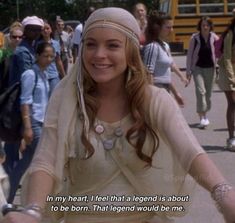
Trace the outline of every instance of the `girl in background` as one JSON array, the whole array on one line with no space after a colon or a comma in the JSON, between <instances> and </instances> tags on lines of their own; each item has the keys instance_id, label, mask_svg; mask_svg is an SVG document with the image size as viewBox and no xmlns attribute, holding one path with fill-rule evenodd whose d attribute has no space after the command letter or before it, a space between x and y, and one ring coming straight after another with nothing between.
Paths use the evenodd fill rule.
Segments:
<instances>
[{"instance_id":1,"label":"girl in background","mask_svg":"<svg viewBox=\"0 0 235 223\"><path fill-rule=\"evenodd\" d=\"M51 90L50 94L51 94L53 90L60 80L61 79L65 76L65 72L63 64L60 56L61 54L61 50L59 42L53 39L52 36L52 29L50 25L47 21L44 21L44 26L42 30L40 40L39 38L39 43L44 42L50 43L54 49L55 55L54 54L54 59L52 62L47 68L48 77L50 85L50 90Z\"/></svg>"},{"instance_id":2,"label":"girl in background","mask_svg":"<svg viewBox=\"0 0 235 223\"><path fill-rule=\"evenodd\" d=\"M189 45L189 49L188 49L186 65L187 69L186 73L188 81L190 82L192 76L193 76L195 87L197 110L199 116L200 122L198 127L202 129L208 126L210 122L207 116L207 112L211 109L211 96L216 68L216 61L214 43L219 38L213 31L213 24L212 20L208 17L202 17L198 23L197 28L199 32L192 35Z\"/></svg>"},{"instance_id":3,"label":"girl in background","mask_svg":"<svg viewBox=\"0 0 235 223\"><path fill-rule=\"evenodd\" d=\"M40 137L46 109L48 103L50 90L49 85L48 76L46 70L48 66L54 58L54 50L50 43L42 43L37 46L36 52L36 63L29 69L22 73L21 80L21 96L20 94L21 111L23 123L23 139L20 149L22 154L22 158L14 165L9 173L10 185L10 191L8 201L13 201L21 179L25 172L28 168L30 164Z\"/></svg>"},{"instance_id":4,"label":"girl in background","mask_svg":"<svg viewBox=\"0 0 235 223\"><path fill-rule=\"evenodd\" d=\"M226 30L222 35L224 40L223 47L223 54L221 58L220 58L218 62L219 66L219 75L218 84L220 88L224 91L227 101L228 106L227 107L226 117L228 129L228 131L227 148L231 151L235 152L235 141L234 132L235 110L235 19L234 17L231 23Z\"/></svg>"},{"instance_id":5,"label":"girl in background","mask_svg":"<svg viewBox=\"0 0 235 223\"><path fill-rule=\"evenodd\" d=\"M159 13L155 11L153 11L148 18L148 24L145 32L146 36L146 44L143 49L143 60L153 78L154 85L158 87L165 88L168 92L172 92L179 105L183 106L184 104L183 100L180 94L172 82L171 75L172 70L180 78L182 82L183 82L185 86L188 82L175 63L171 55L170 48L168 44L165 41L169 36L173 29L173 22L170 16L163 13Z\"/></svg>"}]
</instances>

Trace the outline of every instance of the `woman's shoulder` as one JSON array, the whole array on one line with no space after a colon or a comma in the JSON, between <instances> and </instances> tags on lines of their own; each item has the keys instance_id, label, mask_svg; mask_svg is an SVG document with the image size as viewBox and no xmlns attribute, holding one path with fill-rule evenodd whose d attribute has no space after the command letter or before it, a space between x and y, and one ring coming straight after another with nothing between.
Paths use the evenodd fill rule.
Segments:
<instances>
[{"instance_id":1,"label":"woman's shoulder","mask_svg":"<svg viewBox=\"0 0 235 223\"><path fill-rule=\"evenodd\" d=\"M166 90L162 88L159 88L153 85L148 85L146 89L147 97L151 100L161 100L162 98L166 98L167 94L168 94Z\"/></svg>"},{"instance_id":2,"label":"woman's shoulder","mask_svg":"<svg viewBox=\"0 0 235 223\"><path fill-rule=\"evenodd\" d=\"M195 32L197 33L193 33L191 36L191 39L199 39L200 35L200 33L199 32Z\"/></svg>"},{"instance_id":3,"label":"woman's shoulder","mask_svg":"<svg viewBox=\"0 0 235 223\"><path fill-rule=\"evenodd\" d=\"M158 48L160 46L158 42L154 41L154 42L147 43L144 47L147 48Z\"/></svg>"},{"instance_id":4,"label":"woman's shoulder","mask_svg":"<svg viewBox=\"0 0 235 223\"><path fill-rule=\"evenodd\" d=\"M219 38L219 37L215 32L211 31L210 33L213 39L218 40Z\"/></svg>"},{"instance_id":5,"label":"woman's shoulder","mask_svg":"<svg viewBox=\"0 0 235 223\"><path fill-rule=\"evenodd\" d=\"M32 69L28 69L24 71L21 76L23 77L21 78L30 77L34 77L35 75L35 71Z\"/></svg>"}]
</instances>

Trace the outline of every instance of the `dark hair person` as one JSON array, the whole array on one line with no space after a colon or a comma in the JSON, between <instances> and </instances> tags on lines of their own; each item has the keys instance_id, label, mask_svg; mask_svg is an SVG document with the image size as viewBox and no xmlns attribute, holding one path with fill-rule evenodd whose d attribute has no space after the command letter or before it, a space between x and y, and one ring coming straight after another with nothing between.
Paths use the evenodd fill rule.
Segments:
<instances>
[{"instance_id":1,"label":"dark hair person","mask_svg":"<svg viewBox=\"0 0 235 223\"><path fill-rule=\"evenodd\" d=\"M226 117L228 129L228 138L226 144L227 142L227 149L234 152L235 150L234 124L235 118L235 18L233 18L230 25L227 28L222 35L224 40L223 41L223 45L222 49L223 53L221 58L220 58L218 62L219 66L219 73L218 84L221 90L224 91L226 98L227 102L227 106Z\"/></svg>"},{"instance_id":2,"label":"dark hair person","mask_svg":"<svg viewBox=\"0 0 235 223\"><path fill-rule=\"evenodd\" d=\"M208 126L210 122L207 116L208 111L211 109L211 96L214 80L216 68L216 61L214 43L219 38L213 31L213 24L212 20L208 17L202 17L199 21L197 27L198 32L193 34L190 41L187 56L187 71L186 71L188 79L190 83L191 77L193 77L195 85L196 103L196 110L198 114L200 122L198 127L203 129Z\"/></svg>"}]
</instances>

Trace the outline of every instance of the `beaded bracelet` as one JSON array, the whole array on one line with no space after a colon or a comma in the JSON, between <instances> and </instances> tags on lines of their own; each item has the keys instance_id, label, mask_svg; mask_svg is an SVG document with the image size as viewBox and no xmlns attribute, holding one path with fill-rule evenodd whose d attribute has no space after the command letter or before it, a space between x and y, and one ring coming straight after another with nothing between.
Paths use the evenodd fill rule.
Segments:
<instances>
[{"instance_id":1,"label":"beaded bracelet","mask_svg":"<svg viewBox=\"0 0 235 223\"><path fill-rule=\"evenodd\" d=\"M24 120L25 119L29 119L31 117L29 115L25 115L21 118Z\"/></svg>"},{"instance_id":2,"label":"beaded bracelet","mask_svg":"<svg viewBox=\"0 0 235 223\"><path fill-rule=\"evenodd\" d=\"M220 183L214 186L211 192L211 196L214 200L219 211L221 212L222 207L221 206L220 202L224 199L227 193L228 192L232 189L234 188L229 184L224 182L225 183Z\"/></svg>"}]
</instances>

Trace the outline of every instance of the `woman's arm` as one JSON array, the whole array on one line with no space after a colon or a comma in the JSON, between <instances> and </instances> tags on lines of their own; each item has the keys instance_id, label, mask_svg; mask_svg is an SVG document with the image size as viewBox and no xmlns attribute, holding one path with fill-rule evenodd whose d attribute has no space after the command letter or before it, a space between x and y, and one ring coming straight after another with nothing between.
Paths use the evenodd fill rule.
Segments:
<instances>
[{"instance_id":1,"label":"woman's arm","mask_svg":"<svg viewBox=\"0 0 235 223\"><path fill-rule=\"evenodd\" d=\"M171 67L172 71L176 74L185 85L186 86L187 86L189 82L187 78L183 74L175 63L173 62L172 66Z\"/></svg>"},{"instance_id":2,"label":"woman's arm","mask_svg":"<svg viewBox=\"0 0 235 223\"><path fill-rule=\"evenodd\" d=\"M193 161L190 168L189 172L194 178L198 183L211 193L212 197L214 198L219 209L222 213L227 223L234 223L235 221L235 191L227 182L220 172L209 158L207 154L199 154Z\"/></svg>"},{"instance_id":3,"label":"woman's arm","mask_svg":"<svg viewBox=\"0 0 235 223\"><path fill-rule=\"evenodd\" d=\"M30 208L27 210L31 210L30 207L38 207L40 210L44 210L46 204L46 200L47 196L52 192L54 180L50 175L43 171L36 171L29 176L28 188L30 188L31 189L27 190L26 205L26 210L28 206ZM20 223L24 222L25 223L39 223L40 221L40 216L38 219L30 214L26 211L22 211L24 212L12 212L8 213L1 223ZM38 212L38 216L39 216L43 213Z\"/></svg>"},{"instance_id":4,"label":"woman's arm","mask_svg":"<svg viewBox=\"0 0 235 223\"><path fill-rule=\"evenodd\" d=\"M56 53L55 63L56 61L56 66L59 72L60 78L61 79L66 75L63 65L62 61L59 55L57 54Z\"/></svg>"},{"instance_id":5,"label":"woman's arm","mask_svg":"<svg viewBox=\"0 0 235 223\"><path fill-rule=\"evenodd\" d=\"M34 99L33 98L33 93L36 86L36 76L37 74L31 69L29 69L24 72L21 77L21 89L20 102L21 106L20 107L21 111L21 115L23 123L23 137L26 143L27 144L31 144L31 143L33 139L33 133L31 123L31 116L30 107L32 104Z\"/></svg>"},{"instance_id":6,"label":"woman's arm","mask_svg":"<svg viewBox=\"0 0 235 223\"><path fill-rule=\"evenodd\" d=\"M31 116L30 112L30 108L28 104L22 104L21 107L21 114L23 122L23 137L25 141L26 144L31 144L31 143L33 139L33 133L31 124L31 120L30 116Z\"/></svg>"},{"instance_id":7,"label":"woman's arm","mask_svg":"<svg viewBox=\"0 0 235 223\"><path fill-rule=\"evenodd\" d=\"M33 190L28 190L27 192L26 203L29 204L36 204L42 208L43 209L45 208L46 200L47 196L52 192L54 181L53 177L44 171L35 171L37 172L33 172L29 177L29 181L28 186L29 188L33 188ZM43 181L43 185L42 183Z\"/></svg>"}]
</instances>

